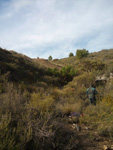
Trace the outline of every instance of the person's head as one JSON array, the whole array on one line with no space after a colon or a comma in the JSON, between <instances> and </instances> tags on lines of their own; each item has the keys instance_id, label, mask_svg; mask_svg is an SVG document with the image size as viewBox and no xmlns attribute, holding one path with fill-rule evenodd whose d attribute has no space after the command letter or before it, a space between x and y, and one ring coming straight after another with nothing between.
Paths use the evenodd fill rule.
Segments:
<instances>
[{"instance_id":1,"label":"person's head","mask_svg":"<svg viewBox=\"0 0 113 150\"><path fill-rule=\"evenodd\" d=\"M93 87L94 87L93 83L92 82L90 86Z\"/></svg>"}]
</instances>

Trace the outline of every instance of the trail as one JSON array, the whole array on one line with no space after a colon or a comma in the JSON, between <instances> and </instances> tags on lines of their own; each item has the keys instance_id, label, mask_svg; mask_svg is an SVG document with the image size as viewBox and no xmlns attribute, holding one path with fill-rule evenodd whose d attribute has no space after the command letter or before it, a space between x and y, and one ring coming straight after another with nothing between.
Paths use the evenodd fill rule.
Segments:
<instances>
[{"instance_id":1,"label":"trail","mask_svg":"<svg viewBox=\"0 0 113 150\"><path fill-rule=\"evenodd\" d=\"M97 131L89 128L90 127L86 127L89 129L84 129L87 128L83 125L81 125L81 130L82 131L78 132L78 136L80 137L81 143L83 145L83 149L81 150L95 150L95 149L99 150L103 150L103 146L106 145L112 145L113 143L110 142L110 139L103 137L99 136Z\"/></svg>"},{"instance_id":2,"label":"trail","mask_svg":"<svg viewBox=\"0 0 113 150\"><path fill-rule=\"evenodd\" d=\"M71 113L68 119L69 127L73 132L78 135L79 142L80 148L77 150L113 150L113 138L102 136L101 137L97 129L90 124L85 125L85 124L80 122L80 117L79 113L74 113L76 112L72 113ZM111 147L112 145L112 149ZM108 147L110 148L107 148Z\"/></svg>"},{"instance_id":3,"label":"trail","mask_svg":"<svg viewBox=\"0 0 113 150\"><path fill-rule=\"evenodd\" d=\"M78 150L112 150L110 149L104 149L104 144L105 146L109 146L113 145L113 140L109 138L100 136L99 135L96 129L91 129L90 127L86 126L83 124L78 123L77 125L80 129L80 131L77 131L77 128L74 129L74 127L73 129L71 125L72 130L76 130L78 134L78 137L80 141L81 148Z\"/></svg>"}]
</instances>

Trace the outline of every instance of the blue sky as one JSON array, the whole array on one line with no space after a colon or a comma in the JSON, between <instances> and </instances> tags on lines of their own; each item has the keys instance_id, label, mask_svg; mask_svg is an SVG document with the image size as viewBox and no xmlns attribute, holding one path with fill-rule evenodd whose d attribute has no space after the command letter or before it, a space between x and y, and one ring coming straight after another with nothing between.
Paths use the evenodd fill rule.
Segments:
<instances>
[{"instance_id":1,"label":"blue sky","mask_svg":"<svg viewBox=\"0 0 113 150\"><path fill-rule=\"evenodd\" d=\"M76 50L85 48L90 52L95 52L99 51L103 49L108 49L113 48L113 0L0 0L0 47L4 48L8 50L13 50L20 53L24 54L32 58L38 58L36 57L44 58L48 58L51 54L53 58L61 58L68 57L69 53L72 52L76 55Z\"/></svg>"}]
</instances>

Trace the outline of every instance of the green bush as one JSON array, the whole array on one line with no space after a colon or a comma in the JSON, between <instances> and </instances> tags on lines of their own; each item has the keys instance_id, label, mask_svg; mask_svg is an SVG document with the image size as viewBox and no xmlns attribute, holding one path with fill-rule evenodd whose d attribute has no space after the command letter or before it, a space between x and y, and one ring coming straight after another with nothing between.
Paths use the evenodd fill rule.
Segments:
<instances>
[{"instance_id":1,"label":"green bush","mask_svg":"<svg viewBox=\"0 0 113 150\"><path fill-rule=\"evenodd\" d=\"M74 56L74 54L72 53L70 53L69 56L70 57Z\"/></svg>"},{"instance_id":2,"label":"green bush","mask_svg":"<svg viewBox=\"0 0 113 150\"><path fill-rule=\"evenodd\" d=\"M77 75L77 70L76 70L71 66L67 66L65 67L61 67L63 68L59 70L56 68L48 68L47 73L47 74L52 76L53 77L55 78L53 79L57 79L57 83L59 83L56 85L62 85L66 84L73 79L74 76Z\"/></svg>"},{"instance_id":3,"label":"green bush","mask_svg":"<svg viewBox=\"0 0 113 150\"><path fill-rule=\"evenodd\" d=\"M88 50L84 49L80 50L81 49L77 49L76 53L76 57L79 59L80 59L87 56L89 54Z\"/></svg>"},{"instance_id":4,"label":"green bush","mask_svg":"<svg viewBox=\"0 0 113 150\"><path fill-rule=\"evenodd\" d=\"M51 61L53 59L52 56L49 56L48 59L48 61Z\"/></svg>"},{"instance_id":5,"label":"green bush","mask_svg":"<svg viewBox=\"0 0 113 150\"><path fill-rule=\"evenodd\" d=\"M59 76L59 70L56 68L48 68L47 73L48 75L55 76Z\"/></svg>"},{"instance_id":6,"label":"green bush","mask_svg":"<svg viewBox=\"0 0 113 150\"><path fill-rule=\"evenodd\" d=\"M68 78L71 78L77 74L77 72L73 67L69 66L66 66L68 67L64 67L60 70L60 74L65 80L65 77L68 81Z\"/></svg>"}]
</instances>

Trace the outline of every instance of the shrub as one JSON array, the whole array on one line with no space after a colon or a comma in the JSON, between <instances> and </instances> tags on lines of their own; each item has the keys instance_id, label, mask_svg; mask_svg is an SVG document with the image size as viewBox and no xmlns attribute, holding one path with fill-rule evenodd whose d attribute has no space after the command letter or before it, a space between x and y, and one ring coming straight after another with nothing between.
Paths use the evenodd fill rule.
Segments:
<instances>
[{"instance_id":1,"label":"shrub","mask_svg":"<svg viewBox=\"0 0 113 150\"><path fill-rule=\"evenodd\" d=\"M73 112L75 112L80 113L82 110L83 105L81 101L80 100L72 103L67 102L63 103L64 104L58 103L56 106L56 112L60 113L61 115L62 113L62 117L64 115L68 115Z\"/></svg>"},{"instance_id":2,"label":"shrub","mask_svg":"<svg viewBox=\"0 0 113 150\"><path fill-rule=\"evenodd\" d=\"M27 150L25 149L30 150L32 149L39 150L45 149L43 150L52 150L57 149L62 150L62 149L66 150L69 149L71 150L76 148L78 144L78 138L76 134L73 131L66 127L67 126L66 122L63 121L65 120L58 119L56 118L53 109L54 111L54 100L52 96L50 95L46 96L45 93L38 92L38 95L37 93L33 93L30 98L28 93L24 93L22 94L18 87L16 91L14 84L8 84L5 92L0 94L0 145L0 149L15 150L22 150L20 149Z\"/></svg>"},{"instance_id":3,"label":"shrub","mask_svg":"<svg viewBox=\"0 0 113 150\"><path fill-rule=\"evenodd\" d=\"M71 81L73 78L77 73L76 69L75 71L73 67L69 66L66 67L63 67L61 71L60 69L60 73L61 79L67 82Z\"/></svg>"},{"instance_id":4,"label":"shrub","mask_svg":"<svg viewBox=\"0 0 113 150\"><path fill-rule=\"evenodd\" d=\"M97 70L95 71L99 70L99 72L105 68L105 64L99 61L88 61L86 60L82 62L82 70L84 71L91 72L95 70Z\"/></svg>"},{"instance_id":5,"label":"shrub","mask_svg":"<svg viewBox=\"0 0 113 150\"><path fill-rule=\"evenodd\" d=\"M27 101L28 100L26 96L24 97L18 88L15 87L14 84L7 83L7 84L6 88L4 92L0 94L0 119L1 117L0 124L0 149L5 149L9 150L9 149L13 150L15 149L17 150L24 149L27 142L30 140L31 136L30 124L27 124L28 120L26 122L24 115L26 110L25 108L25 104Z\"/></svg>"},{"instance_id":6,"label":"shrub","mask_svg":"<svg viewBox=\"0 0 113 150\"><path fill-rule=\"evenodd\" d=\"M95 129L96 128L99 134L103 136L106 136L113 137L113 119L112 121L113 115L113 106L111 105L110 104L113 103L113 102L111 102L109 103L109 102L111 98L109 97L106 98L108 99L104 98L102 102L98 103L96 106L90 105L84 109L84 116L80 117L80 122L86 124L88 124L91 128Z\"/></svg>"},{"instance_id":7,"label":"shrub","mask_svg":"<svg viewBox=\"0 0 113 150\"><path fill-rule=\"evenodd\" d=\"M50 61L53 59L52 56L49 56L48 59Z\"/></svg>"},{"instance_id":8,"label":"shrub","mask_svg":"<svg viewBox=\"0 0 113 150\"><path fill-rule=\"evenodd\" d=\"M110 95L106 95L102 100L103 104L104 104L108 107L112 107L113 109L113 97Z\"/></svg>"},{"instance_id":9,"label":"shrub","mask_svg":"<svg viewBox=\"0 0 113 150\"><path fill-rule=\"evenodd\" d=\"M51 75L58 76L59 76L59 70L56 68L49 68L48 67L47 74L53 76Z\"/></svg>"},{"instance_id":10,"label":"shrub","mask_svg":"<svg viewBox=\"0 0 113 150\"><path fill-rule=\"evenodd\" d=\"M108 121L105 122L100 124L100 126L98 128L98 132L101 136L105 136L112 137L113 139L113 123L112 119L113 115L112 113L111 121L108 122Z\"/></svg>"},{"instance_id":11,"label":"shrub","mask_svg":"<svg viewBox=\"0 0 113 150\"><path fill-rule=\"evenodd\" d=\"M58 120L56 117L54 120L54 116L51 114L49 114L45 116L40 117L42 118L37 117L37 119L33 119L31 122L32 130L32 137L31 141L28 142L26 146L26 149L29 150L33 149L38 150L43 150L41 149L48 150L57 150L55 149L63 150L61 149L65 150L69 149L72 150L76 148L78 144L78 138L76 134L68 128L66 128L67 123L65 122L64 124L64 120Z\"/></svg>"},{"instance_id":12,"label":"shrub","mask_svg":"<svg viewBox=\"0 0 113 150\"><path fill-rule=\"evenodd\" d=\"M74 54L72 53L70 53L69 56L70 57L74 56Z\"/></svg>"},{"instance_id":13,"label":"shrub","mask_svg":"<svg viewBox=\"0 0 113 150\"><path fill-rule=\"evenodd\" d=\"M77 49L76 53L76 57L79 59L80 59L87 56L89 53L86 49L82 49L82 50Z\"/></svg>"},{"instance_id":14,"label":"shrub","mask_svg":"<svg viewBox=\"0 0 113 150\"><path fill-rule=\"evenodd\" d=\"M65 66L67 67L63 67L61 68L63 69L59 70L56 68L55 68L51 69L53 68L49 68L48 67L47 74L55 77L55 78L53 78L57 80L57 84L55 85L62 85L67 84L67 82L71 81L76 74L77 74L77 70L76 70L71 66ZM57 76L59 78L56 78Z\"/></svg>"},{"instance_id":15,"label":"shrub","mask_svg":"<svg viewBox=\"0 0 113 150\"><path fill-rule=\"evenodd\" d=\"M96 77L95 73L91 72L86 72L82 74L76 77L75 77L73 82L76 84L77 88L80 87L78 88L84 87L88 88L90 85L90 84L95 82L95 77L96 79L95 75Z\"/></svg>"},{"instance_id":16,"label":"shrub","mask_svg":"<svg viewBox=\"0 0 113 150\"><path fill-rule=\"evenodd\" d=\"M29 108L30 106L36 109L39 113L40 114L44 114L48 112L48 111L52 111L52 109L54 105L54 100L52 96L45 96L40 93L36 94L38 93L33 93L31 96L30 103L29 104Z\"/></svg>"}]
</instances>

